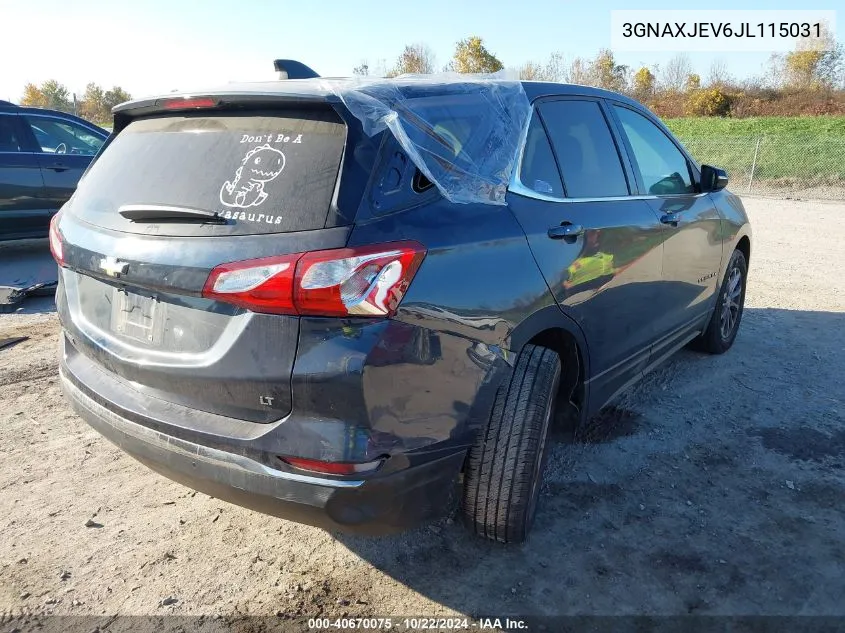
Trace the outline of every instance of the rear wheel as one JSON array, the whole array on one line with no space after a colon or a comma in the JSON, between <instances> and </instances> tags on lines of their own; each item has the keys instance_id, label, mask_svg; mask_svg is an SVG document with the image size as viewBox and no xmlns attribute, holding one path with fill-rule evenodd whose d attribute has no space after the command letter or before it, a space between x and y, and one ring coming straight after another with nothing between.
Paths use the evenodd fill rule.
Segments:
<instances>
[{"instance_id":1,"label":"rear wheel","mask_svg":"<svg viewBox=\"0 0 845 633\"><path fill-rule=\"evenodd\" d=\"M738 331L743 311L746 286L747 270L747 264L744 254L739 250L735 250L731 256L712 316L704 333L694 341L694 348L713 354L720 354L725 352L732 346Z\"/></svg>"},{"instance_id":2,"label":"rear wheel","mask_svg":"<svg viewBox=\"0 0 845 633\"><path fill-rule=\"evenodd\" d=\"M555 402L561 375L560 357L553 350L527 344L518 358L510 380L500 388L488 425L479 435L469 454L463 493L463 514L468 527L480 536L503 542L520 542L525 539L533 522L547 453L546 444L550 422L553 418Z\"/></svg>"}]
</instances>

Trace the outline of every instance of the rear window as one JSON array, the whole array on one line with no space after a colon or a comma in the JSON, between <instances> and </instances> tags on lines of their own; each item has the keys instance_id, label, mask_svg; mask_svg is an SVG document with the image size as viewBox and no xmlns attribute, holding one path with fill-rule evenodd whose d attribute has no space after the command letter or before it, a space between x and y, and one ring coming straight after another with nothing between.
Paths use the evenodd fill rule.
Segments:
<instances>
[{"instance_id":1,"label":"rear window","mask_svg":"<svg viewBox=\"0 0 845 633\"><path fill-rule=\"evenodd\" d=\"M79 184L71 212L89 222L106 228L143 233L182 235L198 234L211 235L256 234L318 229L324 227L330 206L345 141L346 127L333 111L287 111L283 113L260 113L169 115L133 121L115 137ZM224 225L177 222L130 222L118 213L126 205L176 206L218 212L229 221Z\"/></svg>"}]
</instances>

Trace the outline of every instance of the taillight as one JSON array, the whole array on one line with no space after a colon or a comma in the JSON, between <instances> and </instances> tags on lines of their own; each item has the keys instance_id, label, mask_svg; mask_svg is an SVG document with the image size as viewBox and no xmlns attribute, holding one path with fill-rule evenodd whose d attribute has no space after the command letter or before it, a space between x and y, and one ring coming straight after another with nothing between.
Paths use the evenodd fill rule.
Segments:
<instances>
[{"instance_id":1,"label":"taillight","mask_svg":"<svg viewBox=\"0 0 845 633\"><path fill-rule=\"evenodd\" d=\"M203 296L243 307L253 311L283 314L297 314L293 301L293 287L295 268L301 253L277 257L272 257L225 264L215 267L206 282L203 291Z\"/></svg>"},{"instance_id":2,"label":"taillight","mask_svg":"<svg viewBox=\"0 0 845 633\"><path fill-rule=\"evenodd\" d=\"M419 244L407 242L363 248L352 248L305 253L297 265L294 302L300 314L333 315L385 316L394 314L425 254L425 249Z\"/></svg>"},{"instance_id":3,"label":"taillight","mask_svg":"<svg viewBox=\"0 0 845 633\"><path fill-rule=\"evenodd\" d=\"M424 246L414 242L397 242L388 244L302 253L229 263L218 266L212 271L204 287L203 296L240 306L256 312L329 316L393 316L426 253Z\"/></svg>"},{"instance_id":4,"label":"taillight","mask_svg":"<svg viewBox=\"0 0 845 633\"><path fill-rule=\"evenodd\" d=\"M60 267L64 265L63 247L60 233L57 227L59 215L57 214L52 217L50 222L49 233L49 244L52 255Z\"/></svg>"},{"instance_id":5,"label":"taillight","mask_svg":"<svg viewBox=\"0 0 845 633\"><path fill-rule=\"evenodd\" d=\"M375 471L381 465L383 460L379 460L363 463L335 462L329 462L309 459L290 457L278 457L284 462L296 468L313 472L336 475L349 475Z\"/></svg>"}]
</instances>

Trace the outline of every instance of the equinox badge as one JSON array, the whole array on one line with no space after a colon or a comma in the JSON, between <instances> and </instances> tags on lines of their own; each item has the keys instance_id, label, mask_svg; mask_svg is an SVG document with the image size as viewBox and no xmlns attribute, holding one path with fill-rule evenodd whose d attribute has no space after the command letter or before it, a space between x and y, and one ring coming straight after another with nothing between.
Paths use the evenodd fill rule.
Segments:
<instances>
[{"instance_id":1,"label":"equinox badge","mask_svg":"<svg viewBox=\"0 0 845 633\"><path fill-rule=\"evenodd\" d=\"M102 270L108 275L116 278L128 271L129 264L125 262L121 262L116 257L108 256L100 260L99 267Z\"/></svg>"}]
</instances>

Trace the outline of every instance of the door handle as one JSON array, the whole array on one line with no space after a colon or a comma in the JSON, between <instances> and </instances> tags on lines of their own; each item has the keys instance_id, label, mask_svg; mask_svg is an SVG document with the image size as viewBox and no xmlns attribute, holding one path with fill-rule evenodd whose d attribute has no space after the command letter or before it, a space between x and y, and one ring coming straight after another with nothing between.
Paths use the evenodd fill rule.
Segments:
<instances>
[{"instance_id":1,"label":"door handle","mask_svg":"<svg viewBox=\"0 0 845 633\"><path fill-rule=\"evenodd\" d=\"M560 225L548 229L548 236L553 239L575 239L579 236L584 235L584 226L572 224L568 222L565 222Z\"/></svg>"},{"instance_id":2,"label":"door handle","mask_svg":"<svg viewBox=\"0 0 845 633\"><path fill-rule=\"evenodd\" d=\"M45 168L53 171L60 172L66 171L70 168L69 167L62 164L55 164L51 165L45 166Z\"/></svg>"},{"instance_id":3,"label":"door handle","mask_svg":"<svg viewBox=\"0 0 845 633\"><path fill-rule=\"evenodd\" d=\"M660 219L660 223L672 225L673 227L677 226L680 220L680 214L673 212L662 215Z\"/></svg>"}]
</instances>

